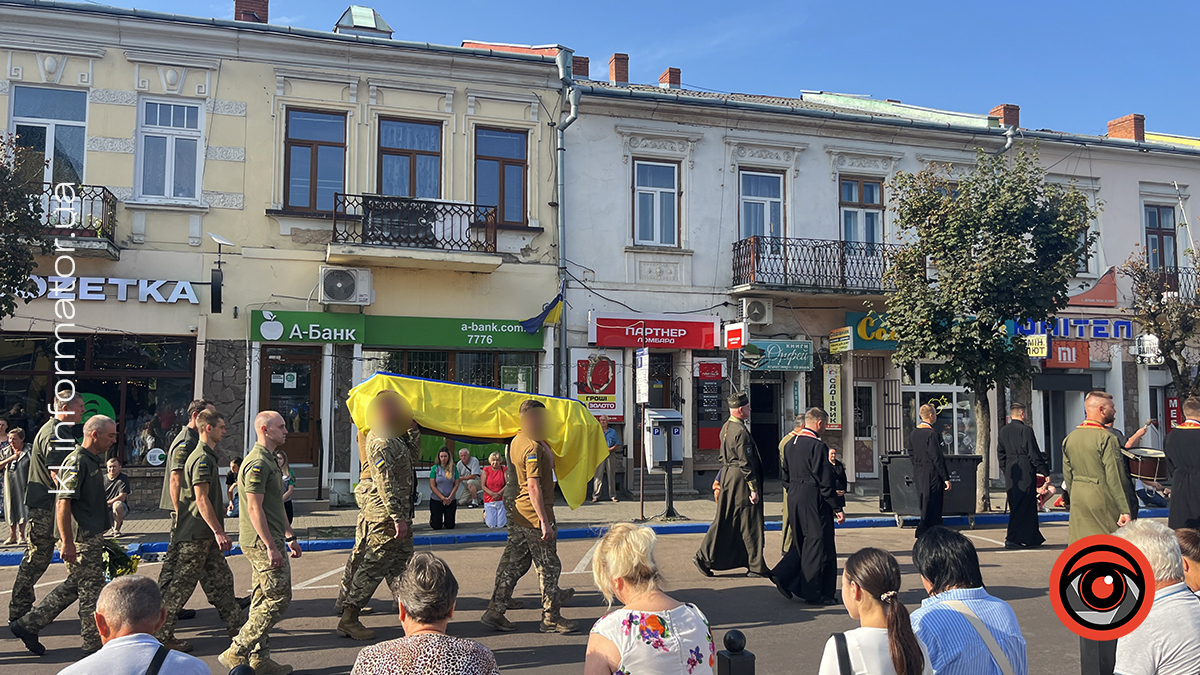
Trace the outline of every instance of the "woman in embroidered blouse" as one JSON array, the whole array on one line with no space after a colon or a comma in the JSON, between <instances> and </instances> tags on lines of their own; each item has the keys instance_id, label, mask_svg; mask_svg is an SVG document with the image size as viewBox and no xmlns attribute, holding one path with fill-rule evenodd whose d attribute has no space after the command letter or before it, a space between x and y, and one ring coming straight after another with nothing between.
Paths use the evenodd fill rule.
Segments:
<instances>
[{"instance_id":1,"label":"woman in embroidered blouse","mask_svg":"<svg viewBox=\"0 0 1200 675\"><path fill-rule=\"evenodd\" d=\"M586 652L584 675L712 675L715 667L715 649L707 618L693 605L679 602L660 590L661 575L654 559L655 533L648 528L627 523L613 525L599 543L593 558L593 574L596 585L611 606L614 596L625 607L601 617L592 628Z\"/></svg>"}]
</instances>

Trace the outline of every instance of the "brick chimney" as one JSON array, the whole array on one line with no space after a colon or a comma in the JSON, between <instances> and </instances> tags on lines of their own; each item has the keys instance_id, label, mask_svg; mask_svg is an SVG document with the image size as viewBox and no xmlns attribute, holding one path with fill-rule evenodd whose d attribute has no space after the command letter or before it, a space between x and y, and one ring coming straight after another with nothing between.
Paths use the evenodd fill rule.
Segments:
<instances>
[{"instance_id":1,"label":"brick chimney","mask_svg":"<svg viewBox=\"0 0 1200 675\"><path fill-rule=\"evenodd\" d=\"M629 58L628 54L620 53L614 53L609 62L609 77L610 83L618 85L626 85L629 83L628 70Z\"/></svg>"},{"instance_id":2,"label":"brick chimney","mask_svg":"<svg viewBox=\"0 0 1200 675\"><path fill-rule=\"evenodd\" d=\"M590 79L589 72L589 58L577 55L572 57L572 76L576 78L585 79Z\"/></svg>"},{"instance_id":3,"label":"brick chimney","mask_svg":"<svg viewBox=\"0 0 1200 675\"><path fill-rule=\"evenodd\" d=\"M268 0L235 0L234 15L234 20L251 22L264 23L268 23Z\"/></svg>"},{"instance_id":4,"label":"brick chimney","mask_svg":"<svg viewBox=\"0 0 1200 675\"><path fill-rule=\"evenodd\" d=\"M677 89L681 87L681 72L679 68L668 68L659 76L659 87L666 88Z\"/></svg>"},{"instance_id":5,"label":"brick chimney","mask_svg":"<svg viewBox=\"0 0 1200 675\"><path fill-rule=\"evenodd\" d=\"M1000 123L1005 126L1018 127L1020 126L1019 120L1020 112L1019 106L1014 104L1000 104L993 108L989 113L990 116L999 118Z\"/></svg>"},{"instance_id":6,"label":"brick chimney","mask_svg":"<svg viewBox=\"0 0 1200 675\"><path fill-rule=\"evenodd\" d=\"M1109 137L1132 140L1139 142L1145 142L1144 116L1140 114L1130 114L1115 120L1109 121L1107 125Z\"/></svg>"}]
</instances>

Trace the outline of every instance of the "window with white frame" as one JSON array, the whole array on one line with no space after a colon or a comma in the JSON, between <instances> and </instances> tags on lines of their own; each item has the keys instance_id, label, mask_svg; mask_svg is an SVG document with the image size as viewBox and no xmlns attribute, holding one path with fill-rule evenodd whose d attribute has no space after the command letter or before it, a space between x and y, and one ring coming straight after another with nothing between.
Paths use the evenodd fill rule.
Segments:
<instances>
[{"instance_id":1,"label":"window with white frame","mask_svg":"<svg viewBox=\"0 0 1200 675\"><path fill-rule=\"evenodd\" d=\"M783 194L783 178L781 174L747 170L741 170L739 176L739 191L741 223L741 239L755 236L774 237L784 237Z\"/></svg>"},{"instance_id":2,"label":"window with white frame","mask_svg":"<svg viewBox=\"0 0 1200 675\"><path fill-rule=\"evenodd\" d=\"M139 197L184 200L197 200L200 192L201 163L203 159L202 136L203 116L200 104L144 99L141 104L138 139L140 169L138 175Z\"/></svg>"},{"instance_id":3,"label":"window with white frame","mask_svg":"<svg viewBox=\"0 0 1200 675\"><path fill-rule=\"evenodd\" d=\"M84 179L84 169L87 105L87 91L23 86L13 86L12 91L12 111L11 130L17 136L16 144L28 152L26 164L18 169L23 181L80 185Z\"/></svg>"},{"instance_id":4,"label":"window with white frame","mask_svg":"<svg viewBox=\"0 0 1200 675\"><path fill-rule=\"evenodd\" d=\"M635 243L639 245L658 246L678 246L678 164L635 160L634 174L635 220Z\"/></svg>"},{"instance_id":5,"label":"window with white frame","mask_svg":"<svg viewBox=\"0 0 1200 675\"><path fill-rule=\"evenodd\" d=\"M876 179L842 177L839 182L840 186L840 206L843 229L843 241L867 244L880 244L883 240L883 204L882 199L883 189L882 180ZM871 253L872 247L864 247L863 253Z\"/></svg>"}]
</instances>

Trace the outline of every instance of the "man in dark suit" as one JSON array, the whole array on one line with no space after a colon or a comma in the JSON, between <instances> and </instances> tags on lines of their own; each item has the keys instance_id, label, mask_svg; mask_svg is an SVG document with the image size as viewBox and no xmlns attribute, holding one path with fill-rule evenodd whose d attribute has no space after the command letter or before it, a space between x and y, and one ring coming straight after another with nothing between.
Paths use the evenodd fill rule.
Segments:
<instances>
[{"instance_id":1,"label":"man in dark suit","mask_svg":"<svg viewBox=\"0 0 1200 675\"><path fill-rule=\"evenodd\" d=\"M925 404L919 409L920 421L917 427L910 435L910 444L915 483L920 511L920 520L915 535L918 539L929 527L941 525L942 517L944 492L950 489L949 476L944 457L944 445L942 436L933 424L937 416L937 409L932 404Z\"/></svg>"},{"instance_id":2,"label":"man in dark suit","mask_svg":"<svg viewBox=\"0 0 1200 675\"><path fill-rule=\"evenodd\" d=\"M1009 519L1005 547L1010 549L1031 548L1041 545L1045 540L1040 532L1038 518L1038 477L1049 475L1049 465L1039 447L1033 430L1027 423L1028 410L1022 403L1014 403L1010 408L1010 422L999 431L997 454L1002 473L1006 476Z\"/></svg>"}]
</instances>

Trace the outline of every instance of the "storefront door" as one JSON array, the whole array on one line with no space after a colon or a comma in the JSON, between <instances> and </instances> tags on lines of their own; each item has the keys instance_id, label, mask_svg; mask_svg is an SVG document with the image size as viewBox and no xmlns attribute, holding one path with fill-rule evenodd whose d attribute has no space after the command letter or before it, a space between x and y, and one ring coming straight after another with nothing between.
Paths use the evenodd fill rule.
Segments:
<instances>
[{"instance_id":1,"label":"storefront door","mask_svg":"<svg viewBox=\"0 0 1200 675\"><path fill-rule=\"evenodd\" d=\"M322 353L320 347L280 347L264 346L261 371L260 397L260 410L276 410L283 416L287 425L288 437L284 445L290 464L317 464L320 452L320 393Z\"/></svg>"},{"instance_id":2,"label":"storefront door","mask_svg":"<svg viewBox=\"0 0 1200 675\"><path fill-rule=\"evenodd\" d=\"M876 383L868 381L854 383L854 439L856 476L867 478L876 478L878 470L877 463L878 432L876 404Z\"/></svg>"},{"instance_id":3,"label":"storefront door","mask_svg":"<svg viewBox=\"0 0 1200 675\"><path fill-rule=\"evenodd\" d=\"M778 477L780 460L778 450L778 444L783 435L780 426L780 416L778 408L780 401L780 385L776 383L753 383L751 387L751 434L759 450L764 475L768 477Z\"/></svg>"}]
</instances>

